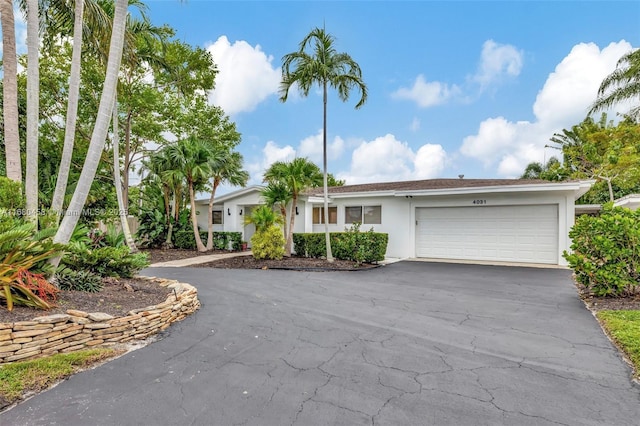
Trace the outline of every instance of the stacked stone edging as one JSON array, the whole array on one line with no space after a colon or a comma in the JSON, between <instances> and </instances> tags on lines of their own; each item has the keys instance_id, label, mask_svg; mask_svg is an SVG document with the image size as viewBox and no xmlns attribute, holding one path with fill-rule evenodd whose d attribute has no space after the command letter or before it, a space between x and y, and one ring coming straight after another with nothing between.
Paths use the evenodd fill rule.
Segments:
<instances>
[{"instance_id":1,"label":"stacked stone edging","mask_svg":"<svg viewBox=\"0 0 640 426\"><path fill-rule=\"evenodd\" d=\"M101 312L91 313L75 310L67 310L67 314L59 314L37 317L30 321L23 321L12 323L0 323L0 364L21 360L25 360L58 353L65 353L98 346L110 346L138 339L144 339L167 328L174 322L179 321L199 309L200 303L197 297L197 289L189 284L151 277L140 277L146 279L156 281L160 285L173 290L166 300L162 303L131 311L125 317L115 317Z\"/></svg>"}]
</instances>

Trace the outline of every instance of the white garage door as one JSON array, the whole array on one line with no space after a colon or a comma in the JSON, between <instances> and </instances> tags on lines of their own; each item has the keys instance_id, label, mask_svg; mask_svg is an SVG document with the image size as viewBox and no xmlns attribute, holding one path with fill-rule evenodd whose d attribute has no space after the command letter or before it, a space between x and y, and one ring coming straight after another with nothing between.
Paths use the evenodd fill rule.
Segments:
<instances>
[{"instance_id":1,"label":"white garage door","mask_svg":"<svg viewBox=\"0 0 640 426\"><path fill-rule=\"evenodd\" d=\"M527 206L497 206L438 208L416 208L417 225L416 230L416 257L447 259L477 260L558 264L558 205L529 205Z\"/></svg>"}]
</instances>

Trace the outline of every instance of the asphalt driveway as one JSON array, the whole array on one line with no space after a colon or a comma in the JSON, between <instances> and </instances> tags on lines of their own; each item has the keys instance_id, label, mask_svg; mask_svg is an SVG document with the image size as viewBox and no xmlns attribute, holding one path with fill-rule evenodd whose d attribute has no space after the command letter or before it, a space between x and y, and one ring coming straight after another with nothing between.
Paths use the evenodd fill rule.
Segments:
<instances>
[{"instance_id":1,"label":"asphalt driveway","mask_svg":"<svg viewBox=\"0 0 640 426\"><path fill-rule=\"evenodd\" d=\"M576 295L567 270L403 262L370 271L322 273L265 270L219 270L194 268L148 269L145 273L179 279L196 285L203 307L198 313L171 327L158 341L96 369L79 374L1 415L0 425L332 425L336 424L415 425L552 425L637 425L640 418L640 388L630 380L631 372Z\"/></svg>"}]
</instances>

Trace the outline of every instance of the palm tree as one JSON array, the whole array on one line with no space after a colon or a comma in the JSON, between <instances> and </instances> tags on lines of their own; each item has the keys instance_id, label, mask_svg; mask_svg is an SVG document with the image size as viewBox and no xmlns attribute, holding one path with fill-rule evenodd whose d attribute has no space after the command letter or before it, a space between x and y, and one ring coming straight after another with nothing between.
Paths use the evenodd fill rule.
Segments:
<instances>
[{"instance_id":1,"label":"palm tree","mask_svg":"<svg viewBox=\"0 0 640 426\"><path fill-rule=\"evenodd\" d=\"M251 214L246 216L245 215L244 225L254 224L256 229L256 233L262 232L274 225L279 225L283 223L283 218L270 207L266 205L261 205L252 210Z\"/></svg>"},{"instance_id":2,"label":"palm tree","mask_svg":"<svg viewBox=\"0 0 640 426\"><path fill-rule=\"evenodd\" d=\"M209 145L201 140L191 137L186 139L181 140L176 144L168 146L168 150L167 154L175 164L180 166L186 180L189 193L190 207L190 214L197 250L203 252L207 250L200 237L196 214L195 195L196 191L201 189L211 175L210 160L212 153Z\"/></svg>"},{"instance_id":3,"label":"palm tree","mask_svg":"<svg viewBox=\"0 0 640 426\"><path fill-rule=\"evenodd\" d=\"M323 176L318 166L311 162L306 158L296 158L290 162L274 162L264 174L264 181L268 183L280 183L286 186L291 197L291 207L289 217L289 230L287 233L285 248L285 256L291 256L292 246L292 238L295 220L295 210L298 198L301 193L310 188L319 186Z\"/></svg>"},{"instance_id":4,"label":"palm tree","mask_svg":"<svg viewBox=\"0 0 640 426\"><path fill-rule=\"evenodd\" d=\"M206 249L213 250L213 208L216 190L221 183L227 183L234 186L245 186L249 178L248 172L242 169L243 163L243 157L239 152L231 151L225 147L213 151L210 162L212 182L212 188L208 206L208 233Z\"/></svg>"},{"instance_id":5,"label":"palm tree","mask_svg":"<svg viewBox=\"0 0 640 426\"><path fill-rule=\"evenodd\" d=\"M3 52L2 57L3 79L3 108L5 155L6 159L6 173L8 178L18 182L22 182L22 170L20 152L19 127L18 96L17 73L17 63L15 29L14 15L13 10L13 4L11 0L0 0L0 16L2 31Z\"/></svg>"},{"instance_id":6,"label":"palm tree","mask_svg":"<svg viewBox=\"0 0 640 426\"><path fill-rule=\"evenodd\" d=\"M618 61L616 69L603 80L598 91L598 98L592 105L589 114L599 111L607 109L618 103L626 101L632 101L636 105L627 114L632 117L640 118L640 108L637 104L640 99L640 49L637 49L622 56Z\"/></svg>"},{"instance_id":7,"label":"palm tree","mask_svg":"<svg viewBox=\"0 0 640 426\"><path fill-rule=\"evenodd\" d=\"M63 219L54 238L55 243L67 244L80 217L80 213L85 203L99 163L106 139L112 111L114 105L118 76L123 50L128 0L116 0L111 39L105 79L97 116L87 154L78 183L68 207L68 212ZM60 263L59 258L52 263Z\"/></svg>"},{"instance_id":8,"label":"palm tree","mask_svg":"<svg viewBox=\"0 0 640 426\"><path fill-rule=\"evenodd\" d=\"M39 23L38 0L27 0L27 116L26 157L25 191L26 199L26 217L37 226L38 218L38 158L39 116L39 39Z\"/></svg>"},{"instance_id":9,"label":"palm tree","mask_svg":"<svg viewBox=\"0 0 640 426\"><path fill-rule=\"evenodd\" d=\"M363 80L360 67L347 53L337 53L334 46L335 38L331 35L325 32L324 28L315 28L301 41L298 51L287 54L283 58L282 80L280 86L280 101L286 102L289 90L295 83L305 98L314 84L318 84L323 89L323 163L324 211L328 212L327 153L327 90L328 86L337 90L340 100L347 101L352 88L357 88L362 96L354 108L358 109L363 106L367 98L367 88ZM333 262L330 243L328 221L325 221L325 237L328 261ZM312 50L311 54L306 52L307 48Z\"/></svg>"},{"instance_id":10,"label":"palm tree","mask_svg":"<svg viewBox=\"0 0 640 426\"><path fill-rule=\"evenodd\" d=\"M279 209L284 222L286 223L287 215L286 208L291 199L291 195L285 183L280 182L271 182L260 191L262 197L265 203L269 206L274 206ZM285 225L284 232L284 236L286 241L288 231Z\"/></svg>"}]
</instances>

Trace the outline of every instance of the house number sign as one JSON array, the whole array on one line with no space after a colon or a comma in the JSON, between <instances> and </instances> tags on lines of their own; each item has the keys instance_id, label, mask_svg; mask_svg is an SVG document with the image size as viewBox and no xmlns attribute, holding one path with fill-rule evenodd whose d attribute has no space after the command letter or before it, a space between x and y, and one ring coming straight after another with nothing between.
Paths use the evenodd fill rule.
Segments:
<instances>
[{"instance_id":1,"label":"house number sign","mask_svg":"<svg viewBox=\"0 0 640 426\"><path fill-rule=\"evenodd\" d=\"M487 200L485 199L474 199L472 202L472 204L477 205L485 205L487 204Z\"/></svg>"}]
</instances>

